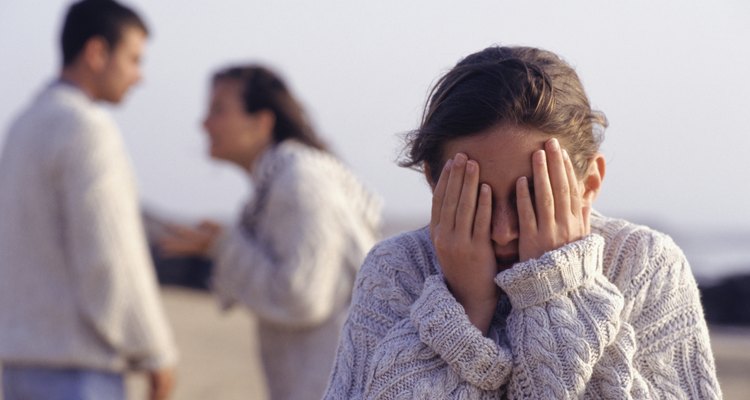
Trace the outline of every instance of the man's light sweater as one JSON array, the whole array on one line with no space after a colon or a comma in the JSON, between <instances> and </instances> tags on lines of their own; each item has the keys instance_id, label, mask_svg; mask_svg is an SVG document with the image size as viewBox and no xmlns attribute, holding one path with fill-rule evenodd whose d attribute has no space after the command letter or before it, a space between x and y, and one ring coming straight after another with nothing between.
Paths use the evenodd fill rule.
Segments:
<instances>
[{"instance_id":1,"label":"man's light sweater","mask_svg":"<svg viewBox=\"0 0 750 400\"><path fill-rule=\"evenodd\" d=\"M597 215L592 216L592 235L497 274L495 282L503 291L488 338L470 323L461 305L452 297L442 277L427 227L386 240L372 250L358 276L349 317L345 325L326 399L558 399L577 398L622 399L670 398L715 399L721 396L698 290L686 259L669 237L642 226Z\"/></svg>"},{"instance_id":2,"label":"man's light sweater","mask_svg":"<svg viewBox=\"0 0 750 400\"><path fill-rule=\"evenodd\" d=\"M0 162L0 360L4 363L52 367L68 367L120 371L130 367L151 369L176 363L176 352L158 294L153 266L147 250L132 172L117 127L105 111L74 86L57 83L44 90L15 121L8 133Z\"/></svg>"},{"instance_id":3,"label":"man's light sweater","mask_svg":"<svg viewBox=\"0 0 750 400\"><path fill-rule=\"evenodd\" d=\"M367 192L348 170L332 156L291 140L286 140L265 152L253 168L252 178L255 184L255 196L246 207L239 226L228 233L214 250L216 263L212 286L226 306L238 301L257 316L262 360L269 386L270 397L275 400L320 399L328 379L334 356L339 333L345 319L357 270L377 238L380 215L380 201Z\"/></svg>"}]
</instances>

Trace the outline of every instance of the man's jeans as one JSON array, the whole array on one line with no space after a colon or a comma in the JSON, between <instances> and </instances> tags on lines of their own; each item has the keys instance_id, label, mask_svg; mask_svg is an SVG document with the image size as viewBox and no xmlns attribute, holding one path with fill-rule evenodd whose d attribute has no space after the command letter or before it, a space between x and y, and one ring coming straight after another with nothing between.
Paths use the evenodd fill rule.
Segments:
<instances>
[{"instance_id":1,"label":"man's jeans","mask_svg":"<svg viewBox=\"0 0 750 400\"><path fill-rule=\"evenodd\" d=\"M2 365L3 400L79 400L100 399L125 400L124 378L121 374L93 370L71 369L61 369L24 366Z\"/></svg>"}]
</instances>

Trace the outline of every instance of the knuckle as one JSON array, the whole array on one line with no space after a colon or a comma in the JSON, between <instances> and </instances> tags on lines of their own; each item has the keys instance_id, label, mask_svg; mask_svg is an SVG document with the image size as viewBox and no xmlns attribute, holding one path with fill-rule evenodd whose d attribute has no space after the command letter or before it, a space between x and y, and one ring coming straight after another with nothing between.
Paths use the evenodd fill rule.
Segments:
<instances>
[{"instance_id":1,"label":"knuckle","mask_svg":"<svg viewBox=\"0 0 750 400\"><path fill-rule=\"evenodd\" d=\"M560 186L559 190L559 194L566 197L570 195L570 189L569 185L565 184L564 184Z\"/></svg>"}]
</instances>

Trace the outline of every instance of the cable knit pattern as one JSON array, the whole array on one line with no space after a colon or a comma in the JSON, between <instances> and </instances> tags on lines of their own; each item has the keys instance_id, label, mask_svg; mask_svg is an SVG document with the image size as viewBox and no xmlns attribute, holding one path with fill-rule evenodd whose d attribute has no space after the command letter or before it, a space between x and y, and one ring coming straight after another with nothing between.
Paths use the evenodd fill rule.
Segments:
<instances>
[{"instance_id":1,"label":"cable knit pattern","mask_svg":"<svg viewBox=\"0 0 750 400\"><path fill-rule=\"evenodd\" d=\"M58 366L121 371L129 367L149 369L176 363L176 349L161 305L153 267L146 243L132 170L117 128L109 115L74 86L56 83L42 92L11 126L0 160L0 358L3 362L53 367Z\"/></svg>"},{"instance_id":2,"label":"cable knit pattern","mask_svg":"<svg viewBox=\"0 0 750 400\"><path fill-rule=\"evenodd\" d=\"M648 228L593 213L591 235L497 274L495 281L503 292L487 338L474 327L444 283L427 228L393 237L377 245L369 255L358 275L350 314L343 331L325 399L394 399L409 398L452 399L508 399L571 398L612 399L676 398L713 399L721 397L697 287L684 256L669 237Z\"/></svg>"},{"instance_id":3,"label":"cable knit pattern","mask_svg":"<svg viewBox=\"0 0 750 400\"><path fill-rule=\"evenodd\" d=\"M255 195L247 205L237 227L229 232L213 250L216 262L212 287L226 307L238 302L257 315L262 363L266 373L271 399L319 399L325 387L333 361L338 336L346 316L355 276L366 254L375 242L379 223L380 201L369 193L340 162L330 155L288 139L265 152L254 167L252 175L255 185Z\"/></svg>"}]
</instances>

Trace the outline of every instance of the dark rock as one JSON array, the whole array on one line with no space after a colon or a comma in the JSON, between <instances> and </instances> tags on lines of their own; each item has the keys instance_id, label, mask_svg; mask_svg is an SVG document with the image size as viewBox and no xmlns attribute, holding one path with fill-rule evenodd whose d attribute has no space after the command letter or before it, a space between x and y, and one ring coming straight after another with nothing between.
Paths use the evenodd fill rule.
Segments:
<instances>
[{"instance_id":1,"label":"dark rock","mask_svg":"<svg viewBox=\"0 0 750 400\"><path fill-rule=\"evenodd\" d=\"M213 265L209 259L197 257L164 258L159 256L158 251L152 250L152 255L159 284L178 286L194 289L203 290L208 290L210 281L212 267Z\"/></svg>"},{"instance_id":2,"label":"dark rock","mask_svg":"<svg viewBox=\"0 0 750 400\"><path fill-rule=\"evenodd\" d=\"M750 325L750 274L736 275L726 277L714 284L706 285L699 285L707 321L712 324L729 325Z\"/></svg>"}]
</instances>

